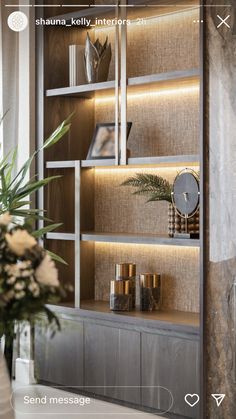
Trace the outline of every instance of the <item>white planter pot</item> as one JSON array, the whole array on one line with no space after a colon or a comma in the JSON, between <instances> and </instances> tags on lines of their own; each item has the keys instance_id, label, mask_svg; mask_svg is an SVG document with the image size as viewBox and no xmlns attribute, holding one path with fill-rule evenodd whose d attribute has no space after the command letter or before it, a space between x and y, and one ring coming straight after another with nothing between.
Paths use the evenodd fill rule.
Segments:
<instances>
[{"instance_id":1,"label":"white planter pot","mask_svg":"<svg viewBox=\"0 0 236 419\"><path fill-rule=\"evenodd\" d=\"M12 392L11 385L4 358L0 348L0 419L14 419L14 412L11 405L11 400Z\"/></svg>"}]
</instances>

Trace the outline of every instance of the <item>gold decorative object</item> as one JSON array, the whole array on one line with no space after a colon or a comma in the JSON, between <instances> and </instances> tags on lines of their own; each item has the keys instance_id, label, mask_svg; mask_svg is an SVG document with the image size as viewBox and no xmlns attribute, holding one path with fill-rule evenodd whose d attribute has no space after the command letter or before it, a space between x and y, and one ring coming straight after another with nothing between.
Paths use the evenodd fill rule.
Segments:
<instances>
[{"instance_id":1,"label":"gold decorative object","mask_svg":"<svg viewBox=\"0 0 236 419\"><path fill-rule=\"evenodd\" d=\"M113 280L111 281L110 296L110 309L113 311L130 311L132 308L132 296L130 293L130 285L131 285L129 280Z\"/></svg>"},{"instance_id":2,"label":"gold decorative object","mask_svg":"<svg viewBox=\"0 0 236 419\"><path fill-rule=\"evenodd\" d=\"M140 310L143 311L151 311L160 309L161 303L161 275L157 273L152 274L150 273L145 273L140 275Z\"/></svg>"},{"instance_id":3,"label":"gold decorative object","mask_svg":"<svg viewBox=\"0 0 236 419\"><path fill-rule=\"evenodd\" d=\"M136 264L132 263L120 263L115 265L115 278L117 281L124 280L129 280L130 282L130 293L132 296L132 307L135 308L135 299L136 299L135 295L136 283Z\"/></svg>"},{"instance_id":4,"label":"gold decorative object","mask_svg":"<svg viewBox=\"0 0 236 419\"><path fill-rule=\"evenodd\" d=\"M111 294L115 294L128 295L130 292L130 282L129 280L121 281L112 280L111 283Z\"/></svg>"},{"instance_id":5,"label":"gold decorative object","mask_svg":"<svg viewBox=\"0 0 236 419\"><path fill-rule=\"evenodd\" d=\"M130 279L130 277L135 277L136 273L136 264L132 263L120 263L115 265L115 276L116 280L123 280Z\"/></svg>"}]
</instances>

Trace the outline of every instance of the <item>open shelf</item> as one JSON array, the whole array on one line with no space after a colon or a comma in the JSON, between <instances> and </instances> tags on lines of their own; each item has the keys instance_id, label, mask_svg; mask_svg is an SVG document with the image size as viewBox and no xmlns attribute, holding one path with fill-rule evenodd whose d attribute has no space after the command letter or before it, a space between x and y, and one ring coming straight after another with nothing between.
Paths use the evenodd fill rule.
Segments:
<instances>
[{"instance_id":1,"label":"open shelf","mask_svg":"<svg viewBox=\"0 0 236 419\"><path fill-rule=\"evenodd\" d=\"M195 247L199 247L200 243L198 239L187 239L171 238L167 236L159 236L152 234L137 234L115 233L105 233L89 232L85 232L81 234L81 240L84 241L98 242L119 243L149 244L156 245L182 246ZM76 239L76 235L71 233L62 233L50 232L52 233L47 233L46 238L50 240L64 240L73 241Z\"/></svg>"},{"instance_id":2,"label":"open shelf","mask_svg":"<svg viewBox=\"0 0 236 419\"><path fill-rule=\"evenodd\" d=\"M76 238L75 234L71 233L63 233L51 232L46 234L46 238L50 240L59 240L74 241Z\"/></svg>"},{"instance_id":3,"label":"open shelf","mask_svg":"<svg viewBox=\"0 0 236 419\"><path fill-rule=\"evenodd\" d=\"M143 312L138 310L134 310L129 312L112 312L109 307L109 302L104 301L86 300L81 301L80 309L104 313L109 313L112 315L124 318L125 317L130 317L138 319L150 320L163 322L167 322L174 325L184 325L196 327L199 327L199 314L197 313L186 312L174 310L168 310L148 312Z\"/></svg>"},{"instance_id":4,"label":"open shelf","mask_svg":"<svg viewBox=\"0 0 236 419\"><path fill-rule=\"evenodd\" d=\"M83 232L81 235L81 240L84 241L100 242L117 243L125 243L144 244L161 245L178 246L199 247L201 242L197 239L189 239L171 238L167 236L159 236L152 234L137 234L115 233L111 233L89 232Z\"/></svg>"},{"instance_id":5,"label":"open shelf","mask_svg":"<svg viewBox=\"0 0 236 419\"><path fill-rule=\"evenodd\" d=\"M176 71L160 73L137 77L129 78L127 83L128 87L133 88L141 88L149 85L151 86L168 82L169 83L184 82L191 81L195 81L199 76L199 69L189 69L191 70ZM115 80L98 83L95 83L76 86L60 88L46 90L46 97L64 96L75 97L89 98L93 97L93 93L100 91L108 91L115 88Z\"/></svg>"},{"instance_id":6,"label":"open shelf","mask_svg":"<svg viewBox=\"0 0 236 419\"><path fill-rule=\"evenodd\" d=\"M128 158L128 166L149 166L170 167L181 167L187 165L195 166L199 166L199 155L178 155L176 156L165 156L143 157L134 157ZM81 167L102 167L115 166L115 159L100 159L96 160L81 160ZM128 167L126 165L118 167Z\"/></svg>"},{"instance_id":7,"label":"open shelf","mask_svg":"<svg viewBox=\"0 0 236 419\"><path fill-rule=\"evenodd\" d=\"M128 166L144 166L173 167L182 167L188 165L195 166L199 166L199 155L179 155L175 156L170 156L138 157L128 158ZM75 168L77 163L81 164L81 168L92 167L111 167L115 166L115 159L97 159L93 160L71 161L50 161L46 162L46 168L49 169L71 168ZM127 165L117 166L124 169Z\"/></svg>"},{"instance_id":8,"label":"open shelf","mask_svg":"<svg viewBox=\"0 0 236 419\"><path fill-rule=\"evenodd\" d=\"M103 91L116 88L115 87L115 81L108 81L104 82L87 84L76 86L66 87L62 88L50 89L46 91L46 96L48 97L63 96L76 97L89 98L93 97L93 93L97 91Z\"/></svg>"},{"instance_id":9,"label":"open shelf","mask_svg":"<svg viewBox=\"0 0 236 419\"><path fill-rule=\"evenodd\" d=\"M115 159L97 159L95 160L82 160L81 163L81 167L110 167L115 166Z\"/></svg>"},{"instance_id":10,"label":"open shelf","mask_svg":"<svg viewBox=\"0 0 236 419\"><path fill-rule=\"evenodd\" d=\"M46 162L46 169L50 169L71 168L75 168L76 164L76 161L72 161L67 160L63 161L52 161Z\"/></svg>"}]
</instances>

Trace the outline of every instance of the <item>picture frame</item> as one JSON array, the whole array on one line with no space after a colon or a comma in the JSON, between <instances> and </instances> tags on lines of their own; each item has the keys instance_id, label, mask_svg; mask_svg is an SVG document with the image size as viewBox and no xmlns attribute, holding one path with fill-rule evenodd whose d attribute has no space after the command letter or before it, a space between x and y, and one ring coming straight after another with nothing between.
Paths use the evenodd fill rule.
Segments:
<instances>
[{"instance_id":1,"label":"picture frame","mask_svg":"<svg viewBox=\"0 0 236 419\"><path fill-rule=\"evenodd\" d=\"M96 126L91 144L88 151L87 160L107 159L111 159L115 158L115 123L97 123ZM127 139L128 141L129 134L132 126L132 122L127 122Z\"/></svg>"}]
</instances>

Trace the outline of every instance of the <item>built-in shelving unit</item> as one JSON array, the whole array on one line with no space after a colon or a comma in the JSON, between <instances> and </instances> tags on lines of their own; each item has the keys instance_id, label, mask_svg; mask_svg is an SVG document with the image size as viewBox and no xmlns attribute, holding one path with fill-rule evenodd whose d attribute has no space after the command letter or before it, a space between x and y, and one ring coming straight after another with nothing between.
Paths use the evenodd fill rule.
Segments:
<instances>
[{"instance_id":1,"label":"built-in shelving unit","mask_svg":"<svg viewBox=\"0 0 236 419\"><path fill-rule=\"evenodd\" d=\"M73 43L83 44L88 30L82 26L78 29L60 26L53 32L47 27L44 31L44 65L43 94L41 104L45 116L43 129L45 136L71 112L75 112L70 134L51 150L46 150L42 164L46 175L62 175L59 180L45 192L44 201L50 218L63 223L60 231L47 233L47 246L65 256L69 254L70 263L74 264L73 269L68 268L68 276L64 266L63 273L75 287L73 299L64 303L84 310L90 305L89 310L106 312L108 305L107 296L114 263L124 257L122 248L128 245L126 259L132 258L131 245L139 245L137 252L143 253L142 245L149 245L151 257L141 264L143 270L158 269L158 263L166 267L163 274L170 278L174 269L178 278L174 286L181 288L181 271L183 254L194 273L188 286L196 289L199 256L200 240L168 238L167 204L151 204L146 206L145 201L131 196L131 191L120 187L121 182L131 174L147 170L162 174L172 181L178 171L185 167L199 168L200 163L199 148L199 97L200 75L198 56L199 28L194 23L198 16L197 1L183 1L171 8L172 1L166 0L166 6L158 7L152 2L145 8L139 1L138 15L147 20L141 28L137 24L137 10L127 7L127 18L131 18L131 25L118 29L123 40L126 36L126 48L120 48L119 64L115 62L117 44L115 27L96 26L89 29L91 39L99 38L105 39L107 32L112 45L112 59L108 81L69 87L68 46ZM90 160L86 159L96 123L115 121L115 88L118 83L120 99L120 118L133 123L127 145L120 131L120 154L114 158ZM52 17L65 20L68 24L71 18L77 18L114 17L122 12L121 8L92 6L88 8L82 7ZM167 53L170 43L157 42L167 25L171 25L167 36L173 37L173 48ZM195 291L191 295L193 301L187 304L195 317L199 303ZM177 303L169 297L168 308L173 302L173 311L183 312L186 305L183 297L176 311ZM148 319L159 314L139 313L128 315ZM169 259L169 267L163 255L163 248L176 255ZM101 264L104 256L104 275L100 275L98 268ZM159 32L155 32L155 19L158 19ZM122 67L118 72L114 70L122 61ZM185 269L183 276L186 282L188 273ZM182 50L179 39L184 37ZM179 21L182 25L183 33L179 30ZM147 42L150 52L147 59ZM179 50L175 56L177 46Z\"/></svg>"},{"instance_id":2,"label":"built-in shelving unit","mask_svg":"<svg viewBox=\"0 0 236 419\"><path fill-rule=\"evenodd\" d=\"M71 0L70 6L56 7L56 0L52 0L53 7L46 7L44 17L65 20L67 25L37 27L38 75L38 140L40 145L56 127L72 113L73 117L70 132L54 146L39 154L39 167L42 176L59 176L57 180L47 186L39 201L40 208L46 208L48 218L63 224L56 231L48 233L45 238L45 248L61 256L68 264L58 264L59 278L62 283L71 285L73 290L57 306L50 306L56 313L65 327L52 341L47 335L36 343L36 359L41 367L40 377L44 382L85 388L94 395L103 396L149 410L154 409L157 414L167 410L166 395L158 399L154 386L170 389L174 402L170 409L170 417L199 418L199 404L191 408L183 401L186 393L199 393L200 277L203 240L168 237L168 202L146 202L148 197L133 195L133 188L120 186L127 178L141 172L158 174L172 183L177 173L187 167L201 171L203 142L201 127L202 112L200 95L202 79L202 64L199 60L200 34L199 0L158 1L127 0L127 6L136 4L140 7L125 7L123 0L116 7L97 4L79 7L79 0ZM110 282L114 277L115 263L132 262L136 264L137 275L146 272L160 272L162 276L162 306L160 311L142 312L137 308L129 312L111 312L109 304ZM112 58L107 82L69 86L69 44L85 45L87 30L93 43L98 37L103 44L107 35L112 49ZM116 123L118 135L115 156L110 158L86 159L97 123ZM97 24L95 18L130 18L130 24L121 26ZM70 25L71 18L85 18L92 19L92 27ZM133 123L127 141L126 128L128 121ZM200 231L203 218L200 213ZM181 385L174 385L176 378Z\"/></svg>"}]
</instances>

